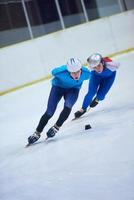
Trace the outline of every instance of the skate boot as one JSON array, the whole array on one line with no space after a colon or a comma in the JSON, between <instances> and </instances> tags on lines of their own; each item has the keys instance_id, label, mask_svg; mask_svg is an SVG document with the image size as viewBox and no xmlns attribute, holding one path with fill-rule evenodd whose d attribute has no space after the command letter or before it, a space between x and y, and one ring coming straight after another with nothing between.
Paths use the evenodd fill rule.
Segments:
<instances>
[{"instance_id":1,"label":"skate boot","mask_svg":"<svg viewBox=\"0 0 134 200\"><path fill-rule=\"evenodd\" d=\"M36 131L35 131L33 135L32 133L32 135L28 137L28 143L31 144L35 143L40 137L41 135L41 133L40 133Z\"/></svg>"},{"instance_id":2,"label":"skate boot","mask_svg":"<svg viewBox=\"0 0 134 200\"><path fill-rule=\"evenodd\" d=\"M75 117L75 119L80 117L87 111L83 109L80 109L80 110L74 113Z\"/></svg>"},{"instance_id":3,"label":"skate boot","mask_svg":"<svg viewBox=\"0 0 134 200\"><path fill-rule=\"evenodd\" d=\"M47 138L54 137L57 132L59 131L59 127L58 127L55 125L49 129L46 134L47 136Z\"/></svg>"}]
</instances>

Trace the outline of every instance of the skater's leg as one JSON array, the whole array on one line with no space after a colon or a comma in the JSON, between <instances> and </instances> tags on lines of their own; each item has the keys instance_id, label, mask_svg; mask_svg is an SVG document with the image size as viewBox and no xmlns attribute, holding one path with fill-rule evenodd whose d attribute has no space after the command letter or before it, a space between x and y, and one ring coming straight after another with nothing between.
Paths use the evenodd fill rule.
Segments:
<instances>
[{"instance_id":1,"label":"skater's leg","mask_svg":"<svg viewBox=\"0 0 134 200\"><path fill-rule=\"evenodd\" d=\"M37 127L36 130L37 131L41 133L51 117L52 117L55 112L55 111L57 107L57 105L60 100L62 96L62 92L60 91L59 87L57 87L53 86L50 93L48 101L47 109L46 111L41 118Z\"/></svg>"}]
</instances>

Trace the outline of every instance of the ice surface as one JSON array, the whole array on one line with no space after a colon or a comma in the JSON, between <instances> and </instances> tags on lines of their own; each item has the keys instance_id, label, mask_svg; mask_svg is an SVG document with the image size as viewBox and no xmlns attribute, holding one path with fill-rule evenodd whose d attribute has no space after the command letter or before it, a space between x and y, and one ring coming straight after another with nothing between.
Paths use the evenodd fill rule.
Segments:
<instances>
[{"instance_id":1,"label":"ice surface","mask_svg":"<svg viewBox=\"0 0 134 200\"><path fill-rule=\"evenodd\" d=\"M57 136L49 141L44 142L45 134L49 127L55 123L59 114L63 107L63 99L60 103L55 114L46 127L43 134L38 143L28 148L23 148L27 142L27 138L35 129L41 116L45 111L47 104L47 100L51 85L50 80L20 90L0 97L0 129L1 133L0 154L0 199L5 200L94 200L134 200L134 109L134 53L131 53L113 58L121 63L120 69L118 71L116 80L106 99L80 119L75 121L71 121L74 112L80 108L85 94L87 90L88 81L85 82L80 93L79 98L73 109L72 113L61 129ZM84 131L84 125L91 123L92 129Z\"/></svg>"}]
</instances>

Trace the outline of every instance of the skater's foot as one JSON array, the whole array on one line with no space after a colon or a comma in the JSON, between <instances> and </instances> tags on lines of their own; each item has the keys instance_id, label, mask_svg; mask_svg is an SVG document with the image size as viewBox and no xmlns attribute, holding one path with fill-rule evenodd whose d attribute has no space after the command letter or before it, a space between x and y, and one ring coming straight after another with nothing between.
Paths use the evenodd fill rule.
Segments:
<instances>
[{"instance_id":1,"label":"skater's foot","mask_svg":"<svg viewBox=\"0 0 134 200\"><path fill-rule=\"evenodd\" d=\"M57 132L59 131L59 128L56 124L48 130L46 134L47 136L47 138L54 137Z\"/></svg>"},{"instance_id":2,"label":"skater's foot","mask_svg":"<svg viewBox=\"0 0 134 200\"><path fill-rule=\"evenodd\" d=\"M31 144L35 143L40 137L41 135L41 133L40 133L36 131L35 131L33 135L32 133L32 135L28 137L28 143Z\"/></svg>"}]
</instances>

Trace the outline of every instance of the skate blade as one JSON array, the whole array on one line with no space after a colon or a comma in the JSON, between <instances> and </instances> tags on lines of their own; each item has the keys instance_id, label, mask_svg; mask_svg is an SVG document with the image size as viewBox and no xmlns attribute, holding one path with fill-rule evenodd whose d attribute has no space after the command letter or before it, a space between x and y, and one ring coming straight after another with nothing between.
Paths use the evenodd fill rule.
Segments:
<instances>
[{"instance_id":1,"label":"skate blade","mask_svg":"<svg viewBox=\"0 0 134 200\"><path fill-rule=\"evenodd\" d=\"M28 143L28 144L25 145L25 149L26 148L30 146L32 145Z\"/></svg>"},{"instance_id":2,"label":"skate blade","mask_svg":"<svg viewBox=\"0 0 134 200\"><path fill-rule=\"evenodd\" d=\"M80 117L78 118L74 118L70 120L73 121L74 121L79 119Z\"/></svg>"}]
</instances>

